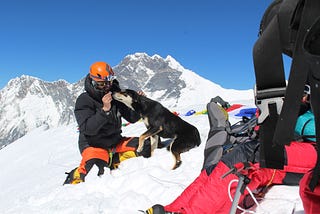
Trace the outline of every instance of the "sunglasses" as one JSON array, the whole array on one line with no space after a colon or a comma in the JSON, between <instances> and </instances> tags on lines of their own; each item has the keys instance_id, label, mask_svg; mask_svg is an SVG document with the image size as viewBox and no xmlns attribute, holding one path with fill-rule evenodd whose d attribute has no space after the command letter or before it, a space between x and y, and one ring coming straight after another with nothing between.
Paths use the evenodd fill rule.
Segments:
<instances>
[{"instance_id":1,"label":"sunglasses","mask_svg":"<svg viewBox=\"0 0 320 214\"><path fill-rule=\"evenodd\" d=\"M92 84L95 88L99 90L103 90L105 93L109 92L112 86L112 81L96 81L92 80Z\"/></svg>"},{"instance_id":2,"label":"sunglasses","mask_svg":"<svg viewBox=\"0 0 320 214\"><path fill-rule=\"evenodd\" d=\"M93 85L99 87L103 87L112 85L112 81L94 81L93 79Z\"/></svg>"},{"instance_id":3,"label":"sunglasses","mask_svg":"<svg viewBox=\"0 0 320 214\"><path fill-rule=\"evenodd\" d=\"M99 82L106 81L112 81L117 78L116 77L115 75L110 75L106 77L101 77L101 75L96 76L91 74L90 73L90 77L94 80L94 79L98 79L102 81Z\"/></svg>"}]
</instances>

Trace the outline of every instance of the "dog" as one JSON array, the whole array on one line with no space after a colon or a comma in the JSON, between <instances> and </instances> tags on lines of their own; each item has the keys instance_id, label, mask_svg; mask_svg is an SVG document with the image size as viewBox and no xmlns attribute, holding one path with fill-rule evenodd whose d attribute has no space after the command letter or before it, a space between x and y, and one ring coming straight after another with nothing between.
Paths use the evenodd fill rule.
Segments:
<instances>
[{"instance_id":1,"label":"dog","mask_svg":"<svg viewBox=\"0 0 320 214\"><path fill-rule=\"evenodd\" d=\"M158 141L160 137L172 139L169 149L173 155L175 159L175 163L173 169L178 168L182 163L181 159L180 154L200 145L201 141L200 136L198 129L194 126L190 124L171 112L160 103L151 99L150 99L143 95L139 95L136 91L128 89L118 91L114 91L112 96L116 100L124 104L136 112L140 115L147 129L144 133L140 135L139 140L139 144L136 152L141 152L143 148L145 139L150 138L151 144L151 153L158 147Z\"/></svg>"}]
</instances>

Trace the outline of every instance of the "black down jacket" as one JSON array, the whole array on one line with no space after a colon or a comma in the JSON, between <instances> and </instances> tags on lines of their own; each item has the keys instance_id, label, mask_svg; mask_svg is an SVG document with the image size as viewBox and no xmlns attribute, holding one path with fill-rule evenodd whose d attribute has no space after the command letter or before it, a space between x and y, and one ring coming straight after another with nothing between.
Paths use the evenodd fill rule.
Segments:
<instances>
[{"instance_id":1,"label":"black down jacket","mask_svg":"<svg viewBox=\"0 0 320 214\"><path fill-rule=\"evenodd\" d=\"M118 144L122 138L121 131L122 124L121 117L122 117L131 123L137 122L140 118L138 114L123 104L115 100L112 100L112 106L110 111L107 115L102 109L103 105L102 100L104 93L96 89L92 86L91 79L88 74L85 80L85 92L80 95L79 96L76 101L74 113L79 127L79 149L81 153L86 148L90 146L102 148L106 149L111 148ZM119 84L116 80L114 84Z\"/></svg>"}]
</instances>

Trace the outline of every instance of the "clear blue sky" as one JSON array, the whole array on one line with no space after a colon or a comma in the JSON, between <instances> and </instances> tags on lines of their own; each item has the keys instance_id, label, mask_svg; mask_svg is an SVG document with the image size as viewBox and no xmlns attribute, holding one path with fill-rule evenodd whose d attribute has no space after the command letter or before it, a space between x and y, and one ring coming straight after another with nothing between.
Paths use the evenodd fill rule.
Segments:
<instances>
[{"instance_id":1,"label":"clear blue sky","mask_svg":"<svg viewBox=\"0 0 320 214\"><path fill-rule=\"evenodd\" d=\"M64 79L71 83L76 82L87 74L90 64L96 61L106 61L112 66L117 65L126 55L138 52L144 52L150 55L158 54L163 57L170 55L176 59L181 65L226 88L243 89L251 89L255 81L252 57L252 49L257 37L260 20L265 10L273 0L225 0L221 1L213 0L9 0L0 2L0 88L4 87L9 80L23 74L34 76L49 81Z\"/></svg>"}]
</instances>

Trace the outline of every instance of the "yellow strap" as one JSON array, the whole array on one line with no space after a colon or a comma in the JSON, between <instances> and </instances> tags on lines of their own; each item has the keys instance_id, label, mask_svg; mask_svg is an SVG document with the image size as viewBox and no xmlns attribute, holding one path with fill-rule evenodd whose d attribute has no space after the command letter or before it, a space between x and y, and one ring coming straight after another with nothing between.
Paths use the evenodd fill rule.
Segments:
<instances>
[{"instance_id":1,"label":"yellow strap","mask_svg":"<svg viewBox=\"0 0 320 214\"><path fill-rule=\"evenodd\" d=\"M109 156L109 161L108 168L111 168L112 164L113 156L114 152L112 150L108 150Z\"/></svg>"}]
</instances>

